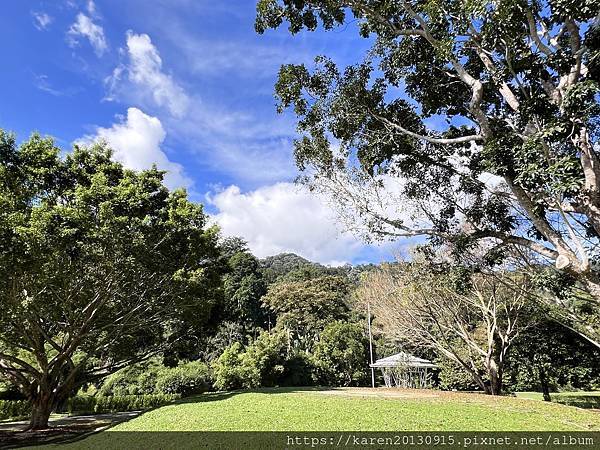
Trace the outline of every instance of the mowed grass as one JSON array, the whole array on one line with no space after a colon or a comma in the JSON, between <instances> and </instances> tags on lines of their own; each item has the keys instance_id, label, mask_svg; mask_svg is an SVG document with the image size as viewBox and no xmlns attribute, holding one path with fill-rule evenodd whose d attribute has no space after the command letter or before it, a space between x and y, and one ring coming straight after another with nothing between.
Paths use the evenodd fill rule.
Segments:
<instances>
[{"instance_id":1,"label":"mowed grass","mask_svg":"<svg viewBox=\"0 0 600 450\"><path fill-rule=\"evenodd\" d=\"M464 394L429 391L395 391L359 389L318 391L312 390L270 389L266 390L228 393L211 393L188 399L148 412L137 418L112 428L109 432L120 431L328 431L349 430L372 431L525 431L600 430L600 414L595 411L588 411L561 405L508 397L497 398L478 394Z\"/></svg>"},{"instance_id":2,"label":"mowed grass","mask_svg":"<svg viewBox=\"0 0 600 450\"><path fill-rule=\"evenodd\" d=\"M600 431L600 413L557 404L509 397L495 398L477 394L465 394L431 391L352 389L319 390L311 389L276 389L226 393L211 393L178 401L173 404L150 411L132 420L68 445L62 444L59 448L80 449L131 449L238 448L253 449L282 448L286 436L278 437L269 447L264 441L254 442L252 438L224 433L155 433L170 432L275 431L305 432L312 431L557 431ZM219 439L234 439L229 445Z\"/></svg>"}]
</instances>

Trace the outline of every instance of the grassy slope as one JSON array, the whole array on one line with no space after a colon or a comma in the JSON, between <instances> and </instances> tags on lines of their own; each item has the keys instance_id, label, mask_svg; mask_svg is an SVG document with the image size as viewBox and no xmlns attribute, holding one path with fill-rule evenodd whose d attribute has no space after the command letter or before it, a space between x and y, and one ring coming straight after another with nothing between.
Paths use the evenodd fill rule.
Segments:
<instances>
[{"instance_id":1,"label":"grassy slope","mask_svg":"<svg viewBox=\"0 0 600 450\"><path fill-rule=\"evenodd\" d=\"M494 398L482 395L434 392L404 391L377 391L365 390L322 393L309 390L278 389L260 390L262 391L205 394L148 412L137 418L91 437L59 448L80 449L152 449L217 448L200 435L171 435L167 433L120 433L120 431L330 431L518 431L600 430L600 413L551 403L506 397ZM243 444L244 449L282 448L283 442L278 441L271 447L250 441ZM240 442L234 441L235 445L226 445L222 448L240 448ZM398 396L409 396L413 398L390 398L394 393Z\"/></svg>"},{"instance_id":2,"label":"grassy slope","mask_svg":"<svg viewBox=\"0 0 600 450\"><path fill-rule=\"evenodd\" d=\"M512 398L494 398L482 395L444 393L439 397L411 398L377 398L331 395L308 391L297 392L287 389L263 390L265 391L222 394L207 394L151 411L136 419L113 428L117 431L156 431L160 430L181 431L216 431L235 430L239 431L294 430L298 431L343 430L419 431L424 430L466 430L470 431L501 430L600 430L600 413L559 405Z\"/></svg>"}]
</instances>

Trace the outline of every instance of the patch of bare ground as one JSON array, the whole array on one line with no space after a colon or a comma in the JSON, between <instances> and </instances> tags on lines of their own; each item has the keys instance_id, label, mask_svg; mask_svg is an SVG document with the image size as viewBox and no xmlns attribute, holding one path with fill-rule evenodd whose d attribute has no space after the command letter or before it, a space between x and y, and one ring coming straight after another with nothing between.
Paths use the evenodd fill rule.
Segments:
<instances>
[{"instance_id":1,"label":"patch of bare ground","mask_svg":"<svg viewBox=\"0 0 600 450\"><path fill-rule=\"evenodd\" d=\"M114 425L138 416L141 413L138 411L120 413L80 416L63 416L50 419L50 428L45 430L27 431L28 422L24 421L10 422L5 422L0 424L0 449L20 447L26 445L38 445L54 443L63 443L78 439L86 435L104 430Z\"/></svg>"}]
</instances>

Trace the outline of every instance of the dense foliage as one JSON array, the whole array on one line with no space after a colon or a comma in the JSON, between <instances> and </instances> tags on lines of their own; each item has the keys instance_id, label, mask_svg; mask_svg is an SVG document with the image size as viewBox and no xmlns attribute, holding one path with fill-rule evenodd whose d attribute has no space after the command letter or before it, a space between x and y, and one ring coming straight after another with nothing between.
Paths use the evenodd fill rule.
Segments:
<instances>
[{"instance_id":1,"label":"dense foliage","mask_svg":"<svg viewBox=\"0 0 600 450\"><path fill-rule=\"evenodd\" d=\"M46 428L49 412L84 384L104 376L156 352L165 350L189 330L203 325L219 295L221 267L218 261L217 228L209 228L201 206L190 202L183 190L170 192L162 185L163 173L155 169L139 172L124 169L122 165L111 160L111 150L101 145L88 148L76 148L64 157L51 140L35 136L17 147L13 136L0 131L0 350L0 372L26 395L33 405L31 428Z\"/></svg>"},{"instance_id":2,"label":"dense foliage","mask_svg":"<svg viewBox=\"0 0 600 450\"><path fill-rule=\"evenodd\" d=\"M178 395L168 394L148 394L144 395L106 396L78 396L70 398L67 407L68 414L96 414L111 413L123 411L136 411L148 409L165 405L180 397Z\"/></svg>"},{"instance_id":3,"label":"dense foliage","mask_svg":"<svg viewBox=\"0 0 600 450\"><path fill-rule=\"evenodd\" d=\"M29 417L31 413L31 402L24 400L0 400L0 420L15 419L21 419Z\"/></svg>"},{"instance_id":4,"label":"dense foliage","mask_svg":"<svg viewBox=\"0 0 600 450\"><path fill-rule=\"evenodd\" d=\"M294 346L307 351L311 351L319 334L327 324L335 320L348 319L350 310L348 303L348 299L350 292L350 285L345 277L327 275L311 278L289 281L285 279L278 283L274 284L263 298L263 302L276 317L276 327L286 331ZM298 272L291 272L287 277L298 275ZM299 275L305 275L301 271Z\"/></svg>"},{"instance_id":5,"label":"dense foliage","mask_svg":"<svg viewBox=\"0 0 600 450\"><path fill-rule=\"evenodd\" d=\"M479 265L492 266L511 257L527 264L546 265L560 271L565 282L580 289L597 310L600 305L600 272L597 267L600 230L600 63L600 4L598 0L480 1L260 0L257 6L256 30L260 33L286 24L291 33L341 27L366 39L371 47L355 65L341 68L329 57L317 56L314 66L287 64L281 67L275 89L281 111L289 107L296 114L299 134L295 147L296 161L310 187L331 195L351 229L361 231L367 239L395 239L408 236L426 236L432 246L446 245L462 265L476 252ZM585 326L590 313L580 310L581 302L562 297L550 299L569 314L569 323L600 343L600 329Z\"/></svg>"},{"instance_id":6,"label":"dense foliage","mask_svg":"<svg viewBox=\"0 0 600 450\"><path fill-rule=\"evenodd\" d=\"M212 381L208 366L200 361L184 362L175 367L165 367L156 360L131 366L120 370L105 379L98 391L99 396L117 396L159 394L177 394L185 396L201 393L212 389Z\"/></svg>"},{"instance_id":7,"label":"dense foliage","mask_svg":"<svg viewBox=\"0 0 600 450\"><path fill-rule=\"evenodd\" d=\"M328 324L321 333L314 350L313 356L315 367L315 377L318 384L329 386L359 386L367 384L368 376L368 367L366 363L369 359L368 340L363 324L340 321L336 321Z\"/></svg>"}]
</instances>

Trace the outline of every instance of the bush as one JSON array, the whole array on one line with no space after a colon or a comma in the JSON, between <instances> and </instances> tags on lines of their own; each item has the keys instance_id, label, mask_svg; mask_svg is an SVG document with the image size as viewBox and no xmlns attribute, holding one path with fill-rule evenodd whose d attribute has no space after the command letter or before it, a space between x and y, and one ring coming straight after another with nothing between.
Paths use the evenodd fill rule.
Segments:
<instances>
[{"instance_id":1,"label":"bush","mask_svg":"<svg viewBox=\"0 0 600 450\"><path fill-rule=\"evenodd\" d=\"M157 360L135 365L117 372L106 378L98 392L99 396L118 396L160 394L180 394L184 396L205 392L211 388L211 380L208 366L200 361L184 363L172 368L163 366Z\"/></svg>"},{"instance_id":2,"label":"bush","mask_svg":"<svg viewBox=\"0 0 600 450\"><path fill-rule=\"evenodd\" d=\"M279 332L269 333L265 331L246 349L246 353L242 357L242 361L245 373L249 373L254 375L248 387L256 387L261 386L270 387L279 385L281 379L284 375L285 371L285 367L288 357L289 340L287 334L281 331Z\"/></svg>"},{"instance_id":3,"label":"bush","mask_svg":"<svg viewBox=\"0 0 600 450\"><path fill-rule=\"evenodd\" d=\"M438 375L440 388L444 390L471 391L480 390L480 387L476 384L471 375L455 362L445 358L439 358L436 362L440 370Z\"/></svg>"},{"instance_id":4,"label":"bush","mask_svg":"<svg viewBox=\"0 0 600 450\"><path fill-rule=\"evenodd\" d=\"M151 394L149 395L101 396L77 396L69 399L67 407L69 414L97 414L128 411L142 410L162 406L169 403L174 400L182 397L177 394Z\"/></svg>"},{"instance_id":5,"label":"bush","mask_svg":"<svg viewBox=\"0 0 600 450\"><path fill-rule=\"evenodd\" d=\"M182 396L197 394L210 390L211 386L208 365L198 361L183 364L174 368L164 368L158 374L155 386L155 392L165 394L179 394Z\"/></svg>"},{"instance_id":6,"label":"bush","mask_svg":"<svg viewBox=\"0 0 600 450\"><path fill-rule=\"evenodd\" d=\"M247 387L254 387L260 380L260 374L256 367L249 367L245 364L243 347L241 343L235 342L224 350L222 354L217 360L213 362L214 378L214 387L220 390L232 390Z\"/></svg>"},{"instance_id":7,"label":"bush","mask_svg":"<svg viewBox=\"0 0 600 450\"><path fill-rule=\"evenodd\" d=\"M367 364L369 360L368 347L368 341L361 324L338 321L327 325L320 335L313 354L316 371L315 376L318 383L331 386L355 386L365 384L368 379Z\"/></svg>"},{"instance_id":8,"label":"bush","mask_svg":"<svg viewBox=\"0 0 600 450\"><path fill-rule=\"evenodd\" d=\"M155 393L155 387L159 371L163 368L157 360L153 360L131 366L118 371L106 378L99 390L98 394L102 396L142 395Z\"/></svg>"},{"instance_id":9,"label":"bush","mask_svg":"<svg viewBox=\"0 0 600 450\"><path fill-rule=\"evenodd\" d=\"M21 400L0 400L0 420L15 419L19 419L29 417L31 413L31 406L29 401Z\"/></svg>"},{"instance_id":10,"label":"bush","mask_svg":"<svg viewBox=\"0 0 600 450\"><path fill-rule=\"evenodd\" d=\"M314 384L314 368L313 361L307 353L299 352L296 354L291 356L286 360L284 373L279 381L279 386L310 386Z\"/></svg>"},{"instance_id":11,"label":"bush","mask_svg":"<svg viewBox=\"0 0 600 450\"><path fill-rule=\"evenodd\" d=\"M223 353L213 364L216 389L226 390L264 386L279 386L306 385L311 384L312 365L305 354L288 352L289 342L286 332L277 332L271 333L263 332L255 341L244 350L243 346L237 342L228 347Z\"/></svg>"}]
</instances>

